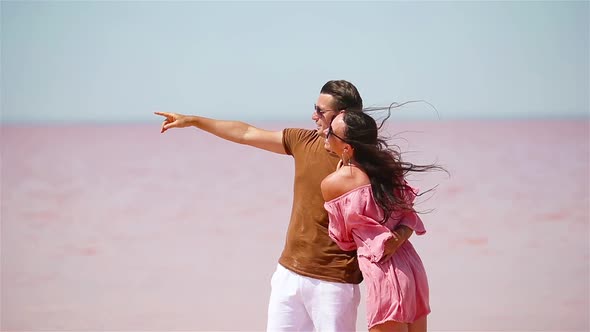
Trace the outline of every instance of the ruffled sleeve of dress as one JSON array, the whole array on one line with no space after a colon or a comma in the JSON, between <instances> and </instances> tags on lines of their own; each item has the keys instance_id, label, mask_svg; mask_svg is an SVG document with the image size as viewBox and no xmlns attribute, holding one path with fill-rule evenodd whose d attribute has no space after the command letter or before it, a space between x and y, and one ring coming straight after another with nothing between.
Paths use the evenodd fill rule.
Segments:
<instances>
[{"instance_id":1,"label":"ruffled sleeve of dress","mask_svg":"<svg viewBox=\"0 0 590 332\"><path fill-rule=\"evenodd\" d=\"M374 199L370 184L358 188L336 199L326 202L324 206L329 216L329 225L328 229L330 237L335 241L342 250L348 251L357 249L358 256L366 257L372 262L378 262L383 258L386 242L393 237L392 229L401 224L410 228L419 235L425 234L425 228L421 219L414 210L402 210L392 213L389 219L383 223L383 212ZM416 196L416 190L408 186L405 190L399 193L410 208Z\"/></svg>"},{"instance_id":2,"label":"ruffled sleeve of dress","mask_svg":"<svg viewBox=\"0 0 590 332\"><path fill-rule=\"evenodd\" d=\"M376 262L380 261L383 256L385 242L394 236L389 229L378 221L382 217L374 202L370 185L366 185L358 188L336 199L325 204L330 220L329 231L330 235L343 250L354 247L357 251L358 256L365 257L371 261Z\"/></svg>"},{"instance_id":3,"label":"ruffled sleeve of dress","mask_svg":"<svg viewBox=\"0 0 590 332\"><path fill-rule=\"evenodd\" d=\"M425 227L423 222L416 212L417 211L413 210L403 210L400 214L400 220L399 224L404 225L410 228L418 235L422 235L426 233ZM413 207L415 198L416 198L418 191L417 189L410 187L406 182L406 189L401 192L401 196L402 198L408 206Z\"/></svg>"},{"instance_id":4,"label":"ruffled sleeve of dress","mask_svg":"<svg viewBox=\"0 0 590 332\"><path fill-rule=\"evenodd\" d=\"M356 250L357 246L352 237L352 234L349 233L345 223L341 208L341 200L334 200L326 203L324 205L329 217L329 223L328 232L330 237L341 249L345 251L349 251Z\"/></svg>"},{"instance_id":5,"label":"ruffled sleeve of dress","mask_svg":"<svg viewBox=\"0 0 590 332\"><path fill-rule=\"evenodd\" d=\"M393 237L393 233L386 227L373 218L362 214L357 211L351 209L347 214L347 224L350 229L354 239L359 243L358 248L358 255L365 257L372 262L378 262L383 258L386 242Z\"/></svg>"}]
</instances>

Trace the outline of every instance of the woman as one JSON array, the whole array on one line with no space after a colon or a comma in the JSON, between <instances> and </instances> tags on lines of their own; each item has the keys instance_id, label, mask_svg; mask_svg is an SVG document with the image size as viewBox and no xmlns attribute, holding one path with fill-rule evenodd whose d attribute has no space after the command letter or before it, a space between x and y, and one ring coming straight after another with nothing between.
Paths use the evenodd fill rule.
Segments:
<instances>
[{"instance_id":1,"label":"woman","mask_svg":"<svg viewBox=\"0 0 590 332\"><path fill-rule=\"evenodd\" d=\"M330 237L344 250L357 250L359 264L365 280L367 304L366 308L369 331L426 331L426 317L430 312L427 276L420 258L409 241L404 241L388 256L384 255L386 242L396 235L391 231L403 224L420 235L425 233L424 225L413 208L413 201L416 195L403 178L409 172L420 172L441 168L433 165L420 166L401 161L400 154L387 146L386 142L378 137L378 128L374 119L365 113L344 111L334 118L326 133L325 148L341 157L337 170L326 177L320 185L330 219L329 230Z\"/></svg>"}]
</instances>

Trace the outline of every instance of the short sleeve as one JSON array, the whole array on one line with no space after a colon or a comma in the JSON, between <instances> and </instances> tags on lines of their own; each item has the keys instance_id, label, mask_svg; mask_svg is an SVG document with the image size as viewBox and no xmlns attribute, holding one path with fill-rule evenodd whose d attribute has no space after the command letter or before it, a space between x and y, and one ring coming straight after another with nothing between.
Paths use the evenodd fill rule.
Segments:
<instances>
[{"instance_id":1,"label":"short sleeve","mask_svg":"<svg viewBox=\"0 0 590 332\"><path fill-rule=\"evenodd\" d=\"M285 150L288 155L293 155L297 149L297 145L302 143L311 141L313 139L314 131L305 129L291 128L287 128L283 130L283 146Z\"/></svg>"}]
</instances>

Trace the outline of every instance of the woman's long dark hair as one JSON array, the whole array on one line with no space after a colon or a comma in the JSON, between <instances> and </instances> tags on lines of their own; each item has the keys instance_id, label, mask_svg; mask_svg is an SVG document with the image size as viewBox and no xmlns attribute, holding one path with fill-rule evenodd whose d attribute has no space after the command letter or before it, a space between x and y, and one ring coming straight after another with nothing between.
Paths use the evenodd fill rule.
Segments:
<instances>
[{"instance_id":1,"label":"woman's long dark hair","mask_svg":"<svg viewBox=\"0 0 590 332\"><path fill-rule=\"evenodd\" d=\"M378 205L383 209L384 215L383 223L388 219L394 211L402 209L413 210L412 204L409 204L405 195L410 188L405 181L405 176L411 172L425 172L433 170L439 170L446 171L441 167L435 164L423 165L418 165L402 161L401 152L389 146L386 140L379 135L379 130L390 116L392 105L388 109L388 115L378 127L374 118L364 112L345 111L343 117L346 126L345 133L345 141L354 148L354 160L367 174L370 179L373 195Z\"/></svg>"}]
</instances>

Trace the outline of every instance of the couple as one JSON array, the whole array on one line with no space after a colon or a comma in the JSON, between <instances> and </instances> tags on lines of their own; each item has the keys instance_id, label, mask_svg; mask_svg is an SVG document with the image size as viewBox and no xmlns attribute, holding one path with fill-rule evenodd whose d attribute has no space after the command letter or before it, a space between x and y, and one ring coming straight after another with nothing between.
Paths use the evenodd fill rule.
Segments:
<instances>
[{"instance_id":1,"label":"couple","mask_svg":"<svg viewBox=\"0 0 590 332\"><path fill-rule=\"evenodd\" d=\"M293 157L295 164L294 197L285 246L271 280L271 292L268 310L267 331L355 331L357 310L360 299L359 284L364 278L366 286L368 329L372 331L426 331L426 316L430 312L426 274L420 258L408 240L412 233L423 234L426 229L411 205L416 195L403 178L409 172L419 172L437 168L432 165L420 166L401 161L399 153L390 149L378 135L379 128L373 118L364 112L361 96L354 85L344 80L328 81L321 89L312 117L317 126L317 130L285 129L281 131L266 131L238 121L226 121L171 113L155 112L165 118L161 129L162 133L172 128L195 127L230 141Z\"/></svg>"}]
</instances>

